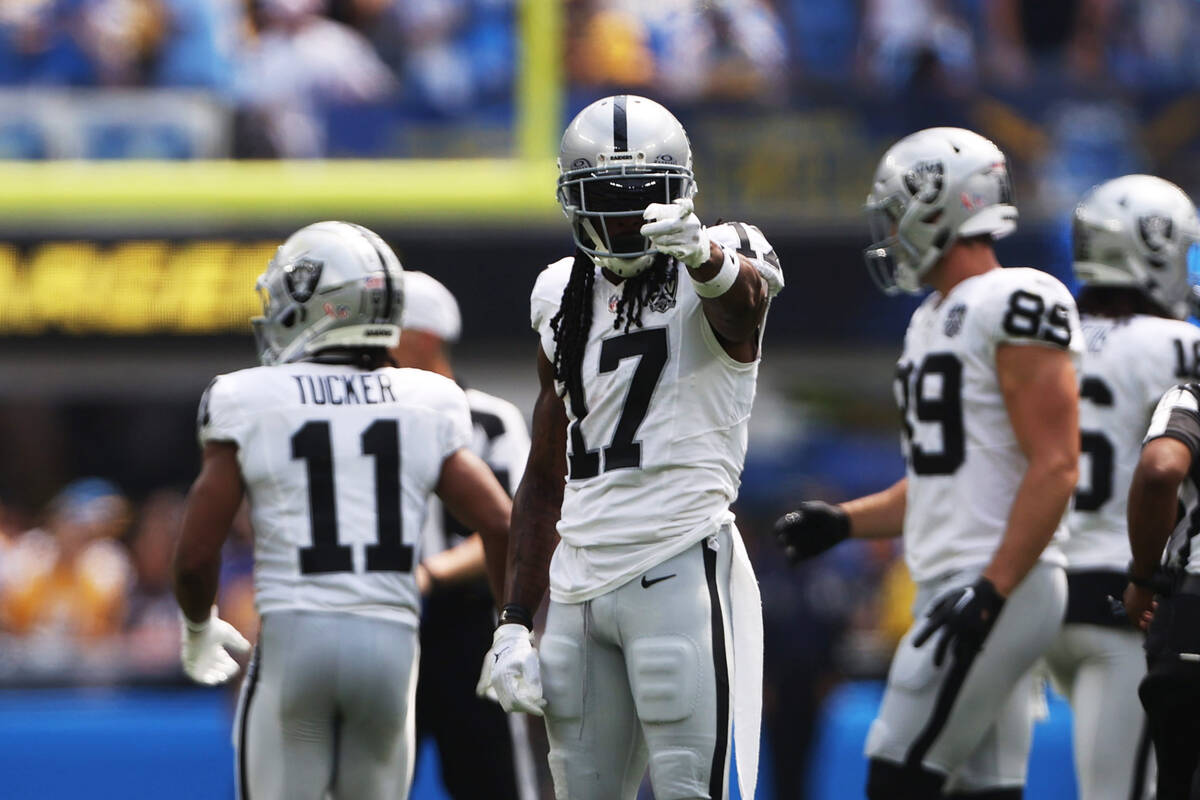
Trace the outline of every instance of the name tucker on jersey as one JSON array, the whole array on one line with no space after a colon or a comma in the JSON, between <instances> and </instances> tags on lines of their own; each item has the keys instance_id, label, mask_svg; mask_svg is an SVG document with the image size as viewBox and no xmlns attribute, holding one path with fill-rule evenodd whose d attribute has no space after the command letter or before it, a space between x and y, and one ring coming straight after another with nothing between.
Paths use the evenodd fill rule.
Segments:
<instances>
[{"instance_id":1,"label":"name tucker on jersey","mask_svg":"<svg viewBox=\"0 0 1200 800\"><path fill-rule=\"evenodd\" d=\"M324 405L363 404L377 404L387 402L396 402L389 376L371 372L363 372L349 375L292 375L293 379L296 383L302 404Z\"/></svg>"}]
</instances>

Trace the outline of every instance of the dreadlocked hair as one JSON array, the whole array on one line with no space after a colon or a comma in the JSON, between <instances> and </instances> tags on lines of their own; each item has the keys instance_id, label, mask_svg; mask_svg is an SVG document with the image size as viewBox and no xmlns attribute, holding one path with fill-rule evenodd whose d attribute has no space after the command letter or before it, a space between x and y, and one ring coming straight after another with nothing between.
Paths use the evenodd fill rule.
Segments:
<instances>
[{"instance_id":1,"label":"dreadlocked hair","mask_svg":"<svg viewBox=\"0 0 1200 800\"><path fill-rule=\"evenodd\" d=\"M1166 317L1171 316L1167 310L1154 300L1139 287L1133 286L1084 286L1080 292L1077 301L1079 313L1117 319L1137 314Z\"/></svg>"},{"instance_id":2,"label":"dreadlocked hair","mask_svg":"<svg viewBox=\"0 0 1200 800\"><path fill-rule=\"evenodd\" d=\"M562 382L569 397L583 399L583 390L581 365L593 319L593 295L595 279L595 263L581 250L577 250L569 279L564 289L558 311L550 321L555 345L554 371L556 380ZM642 311L647 303L667 281L676 264L660 253L648 269L621 282L622 292L617 307L612 329L627 332L632 326L642 327Z\"/></svg>"}]
</instances>

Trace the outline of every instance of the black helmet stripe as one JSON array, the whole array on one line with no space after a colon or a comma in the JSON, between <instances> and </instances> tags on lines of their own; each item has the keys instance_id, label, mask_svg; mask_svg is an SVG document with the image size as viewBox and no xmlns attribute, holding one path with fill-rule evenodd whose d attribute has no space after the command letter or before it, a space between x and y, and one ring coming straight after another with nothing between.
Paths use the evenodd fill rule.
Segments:
<instances>
[{"instance_id":1,"label":"black helmet stripe","mask_svg":"<svg viewBox=\"0 0 1200 800\"><path fill-rule=\"evenodd\" d=\"M385 286L385 301L381 318L372 322L388 324L390 320L394 299L394 289L389 268L385 257L377 245L369 230L359 224L348 223L360 233L375 253L382 269Z\"/></svg>"},{"instance_id":2,"label":"black helmet stripe","mask_svg":"<svg viewBox=\"0 0 1200 800\"><path fill-rule=\"evenodd\" d=\"M626 104L627 95L616 95L613 101L613 126L614 152L628 151L628 134Z\"/></svg>"}]
</instances>

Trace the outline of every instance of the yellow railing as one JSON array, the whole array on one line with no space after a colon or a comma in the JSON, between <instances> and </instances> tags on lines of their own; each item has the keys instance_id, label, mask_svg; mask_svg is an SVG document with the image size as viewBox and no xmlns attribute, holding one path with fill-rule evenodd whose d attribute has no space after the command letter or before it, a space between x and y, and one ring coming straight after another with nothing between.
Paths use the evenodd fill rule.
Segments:
<instances>
[{"instance_id":1,"label":"yellow railing","mask_svg":"<svg viewBox=\"0 0 1200 800\"><path fill-rule=\"evenodd\" d=\"M520 58L516 96L518 155L530 161L552 160L556 154L562 116L564 92L563 13L563 0L523 0L520 4Z\"/></svg>"},{"instance_id":2,"label":"yellow railing","mask_svg":"<svg viewBox=\"0 0 1200 800\"><path fill-rule=\"evenodd\" d=\"M518 7L519 65L514 95L516 151L512 158L363 161L263 162L205 161L169 162L110 161L0 162L0 228L12 230L35 220L69 232L83 223L134 223L151 230L156 222L217 223L305 222L323 218L347 218L362 222L417 223L450 221L524 224L556 220L554 157L563 108L562 0L521 0Z\"/></svg>"},{"instance_id":3,"label":"yellow railing","mask_svg":"<svg viewBox=\"0 0 1200 800\"><path fill-rule=\"evenodd\" d=\"M554 193L556 170L553 160L484 159L476 160L431 160L264 162L206 161L166 162L0 162L0 224L9 227L26 220L46 221L69 230L86 221L135 223L220 221L228 223L274 221L301 222L324 218L344 218L369 223L374 221L403 222L451 221L525 222L553 219L557 211Z\"/></svg>"}]
</instances>

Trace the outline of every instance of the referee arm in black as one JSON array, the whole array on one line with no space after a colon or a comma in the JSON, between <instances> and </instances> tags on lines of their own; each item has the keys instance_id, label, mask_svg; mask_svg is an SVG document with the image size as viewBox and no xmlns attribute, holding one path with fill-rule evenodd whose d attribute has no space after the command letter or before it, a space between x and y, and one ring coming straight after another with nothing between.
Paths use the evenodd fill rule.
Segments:
<instances>
[{"instance_id":1,"label":"referee arm in black","mask_svg":"<svg viewBox=\"0 0 1200 800\"><path fill-rule=\"evenodd\" d=\"M1130 569L1131 582L1124 593L1124 606L1132 623L1145 630L1152 618L1154 591L1148 583L1160 561L1164 547L1177 522L1179 486L1189 473L1192 463L1192 450L1182 441L1169 435L1151 440L1144 447L1131 483L1128 505L1128 532L1133 558Z\"/></svg>"}]
</instances>

